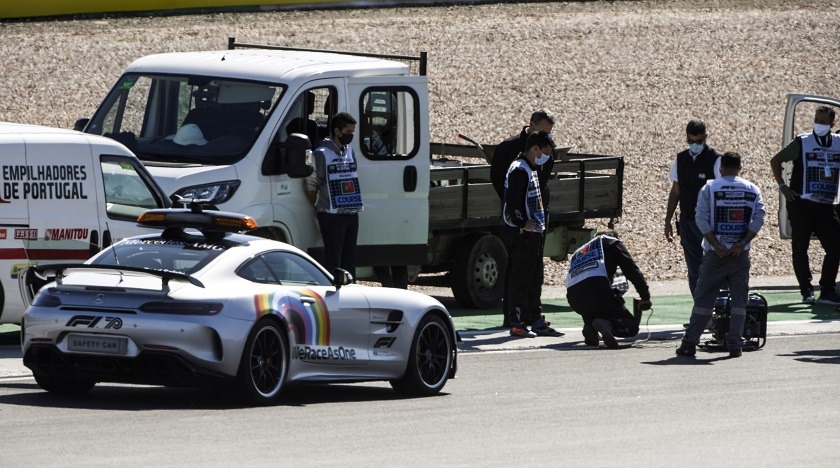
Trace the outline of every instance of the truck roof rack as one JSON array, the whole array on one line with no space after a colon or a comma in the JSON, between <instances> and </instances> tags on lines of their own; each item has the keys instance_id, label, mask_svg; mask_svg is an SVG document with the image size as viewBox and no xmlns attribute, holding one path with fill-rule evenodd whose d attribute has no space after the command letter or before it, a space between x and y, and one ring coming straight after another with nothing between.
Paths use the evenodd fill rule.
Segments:
<instances>
[{"instance_id":1,"label":"truck roof rack","mask_svg":"<svg viewBox=\"0 0 840 468\"><path fill-rule=\"evenodd\" d=\"M319 49L300 48L281 46L236 42L234 37L228 37L228 50L232 50L238 48L249 48L254 49L277 50L296 51L329 53L336 54L358 56L375 58L406 61L418 63L418 76L425 76L427 73L427 52L420 52L419 56L402 55L380 54L362 52L342 51Z\"/></svg>"}]
</instances>

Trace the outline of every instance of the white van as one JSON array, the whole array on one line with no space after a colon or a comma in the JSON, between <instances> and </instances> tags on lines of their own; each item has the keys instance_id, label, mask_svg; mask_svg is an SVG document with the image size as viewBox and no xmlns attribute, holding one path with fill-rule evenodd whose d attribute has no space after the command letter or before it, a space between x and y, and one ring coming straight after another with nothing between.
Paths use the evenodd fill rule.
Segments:
<instances>
[{"instance_id":1,"label":"white van","mask_svg":"<svg viewBox=\"0 0 840 468\"><path fill-rule=\"evenodd\" d=\"M146 209L169 207L171 203L140 162L125 146L111 139L68 130L29 125L0 123L0 285L0 323L20 323L24 308L18 287L18 273L29 265L53 263L82 262L119 239L151 231L136 225L136 217Z\"/></svg>"}]
</instances>

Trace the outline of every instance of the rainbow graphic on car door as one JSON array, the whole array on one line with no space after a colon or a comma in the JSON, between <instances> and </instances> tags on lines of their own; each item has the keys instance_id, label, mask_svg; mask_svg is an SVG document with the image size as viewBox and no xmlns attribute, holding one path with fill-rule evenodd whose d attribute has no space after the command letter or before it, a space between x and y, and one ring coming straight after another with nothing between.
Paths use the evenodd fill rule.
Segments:
<instances>
[{"instance_id":1,"label":"rainbow graphic on car door","mask_svg":"<svg viewBox=\"0 0 840 468\"><path fill-rule=\"evenodd\" d=\"M254 296L254 303L258 319L267 314L275 314L284 317L298 345L323 346L330 346L330 322L329 313L324 298L309 288L284 288L278 291Z\"/></svg>"}]
</instances>

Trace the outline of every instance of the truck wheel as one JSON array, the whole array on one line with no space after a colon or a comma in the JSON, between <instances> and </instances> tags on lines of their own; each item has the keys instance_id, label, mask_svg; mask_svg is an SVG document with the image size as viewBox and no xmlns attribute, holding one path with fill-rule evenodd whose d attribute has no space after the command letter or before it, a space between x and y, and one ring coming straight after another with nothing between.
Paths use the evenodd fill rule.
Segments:
<instances>
[{"instance_id":1,"label":"truck wheel","mask_svg":"<svg viewBox=\"0 0 840 468\"><path fill-rule=\"evenodd\" d=\"M507 263L507 253L504 245L500 239L494 235L485 234L467 237L459 245L453 268L450 272L452 292L455 298L463 307L485 309L496 307L502 299L504 287L504 276Z\"/></svg>"}]
</instances>

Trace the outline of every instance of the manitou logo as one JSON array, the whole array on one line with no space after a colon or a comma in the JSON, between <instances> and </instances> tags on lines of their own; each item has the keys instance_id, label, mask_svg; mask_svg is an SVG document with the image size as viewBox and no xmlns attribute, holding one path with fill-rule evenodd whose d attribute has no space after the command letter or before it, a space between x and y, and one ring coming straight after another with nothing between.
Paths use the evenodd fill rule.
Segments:
<instances>
[{"instance_id":1,"label":"manitou logo","mask_svg":"<svg viewBox=\"0 0 840 468\"><path fill-rule=\"evenodd\" d=\"M79 316L75 316L67 322L66 326L71 327L80 327L95 328L112 329L116 330L121 328L123 325L123 321L117 317L112 317L90 316L81 315Z\"/></svg>"}]
</instances>

